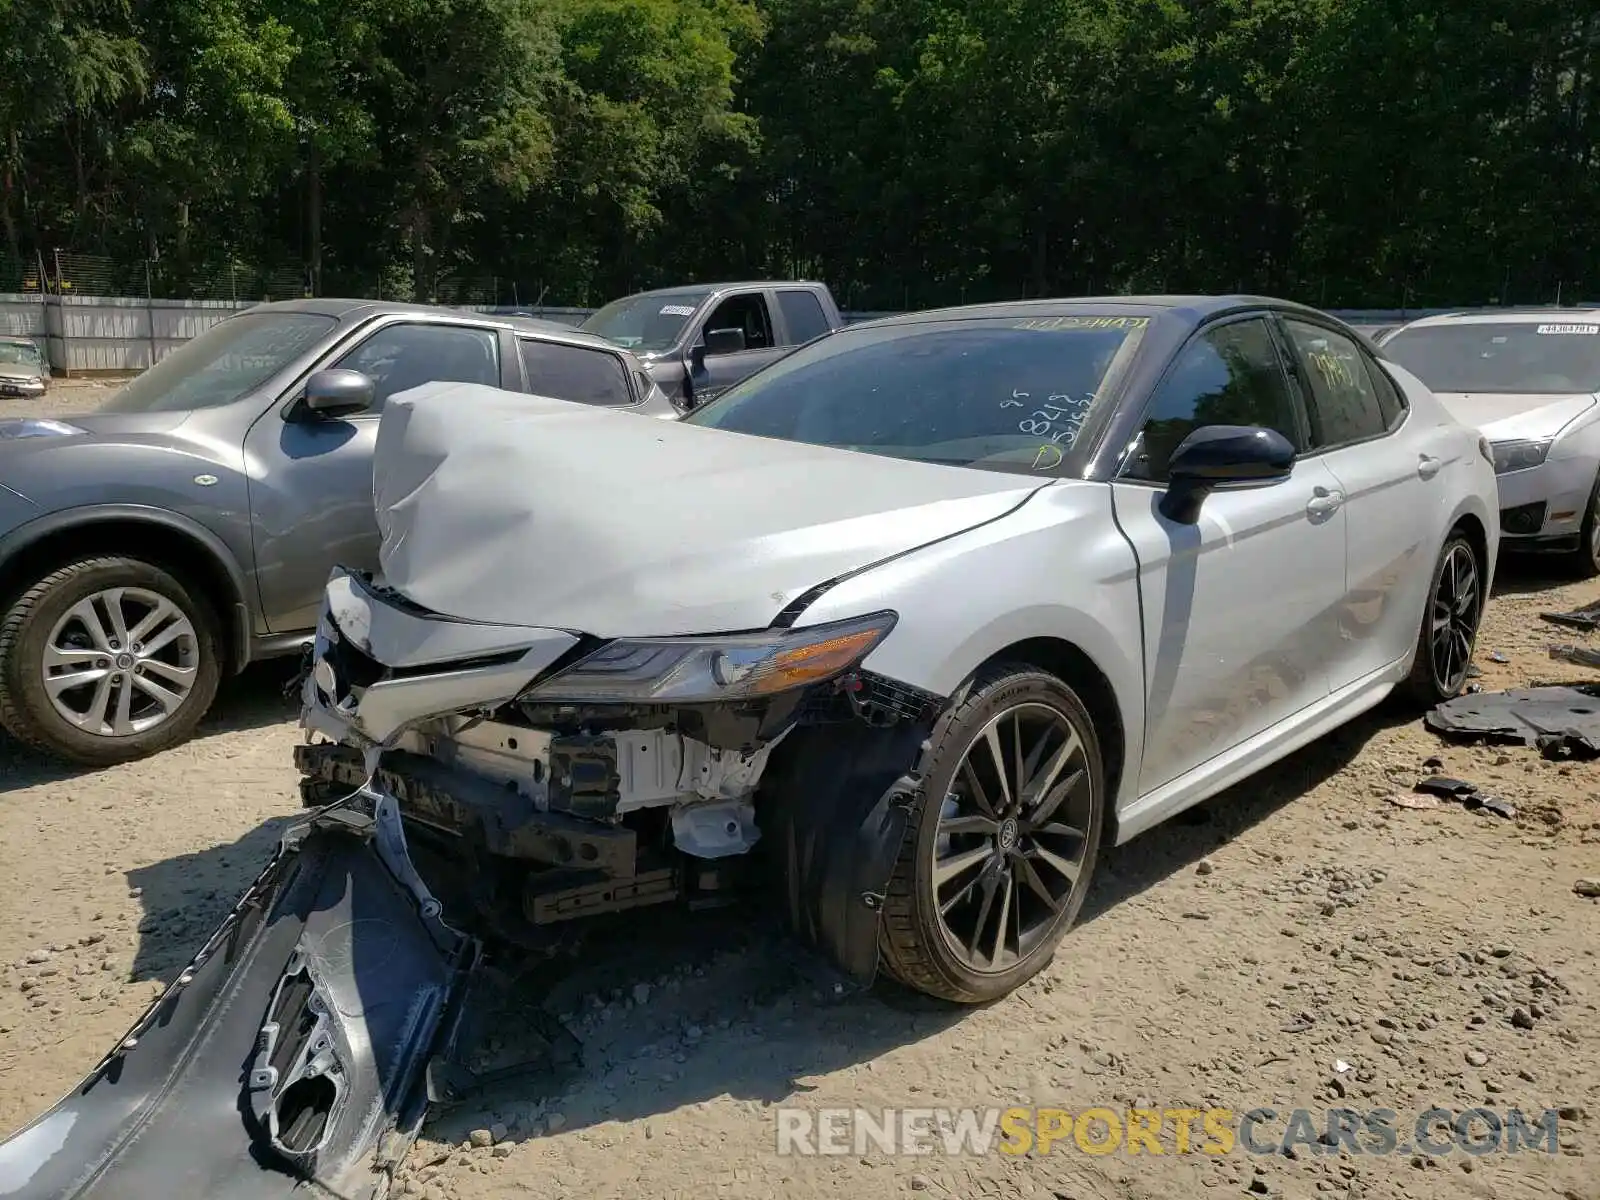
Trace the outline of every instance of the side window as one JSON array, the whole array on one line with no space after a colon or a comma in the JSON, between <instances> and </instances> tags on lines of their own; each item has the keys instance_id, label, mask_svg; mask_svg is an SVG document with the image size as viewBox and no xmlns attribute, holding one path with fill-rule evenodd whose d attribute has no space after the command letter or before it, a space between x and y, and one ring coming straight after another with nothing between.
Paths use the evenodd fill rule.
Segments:
<instances>
[{"instance_id":1,"label":"side window","mask_svg":"<svg viewBox=\"0 0 1600 1200\"><path fill-rule=\"evenodd\" d=\"M1364 356L1363 360L1367 365L1370 378L1376 390L1378 402L1387 430L1393 430L1403 418L1408 406L1404 395L1381 365L1373 363Z\"/></svg>"},{"instance_id":2,"label":"side window","mask_svg":"<svg viewBox=\"0 0 1600 1200\"><path fill-rule=\"evenodd\" d=\"M706 319L703 330L738 329L743 333L745 349L770 349L774 344L771 320L764 296L758 293L749 293L730 297L717 306Z\"/></svg>"},{"instance_id":3,"label":"side window","mask_svg":"<svg viewBox=\"0 0 1600 1200\"><path fill-rule=\"evenodd\" d=\"M1165 482L1171 455L1191 432L1203 426L1220 424L1266 427L1280 432L1298 448L1304 448L1295 407L1280 358L1266 322L1258 318L1230 323L1198 336L1182 350L1157 389L1123 474L1126 478Z\"/></svg>"},{"instance_id":4,"label":"side window","mask_svg":"<svg viewBox=\"0 0 1600 1200\"><path fill-rule=\"evenodd\" d=\"M1390 426L1360 351L1350 339L1317 326L1286 319L1284 323L1311 393L1309 401L1313 445L1317 448L1337 447L1384 434Z\"/></svg>"},{"instance_id":5,"label":"side window","mask_svg":"<svg viewBox=\"0 0 1600 1200\"><path fill-rule=\"evenodd\" d=\"M380 409L391 395L431 382L467 382L499 387L498 338L494 331L461 326L417 323L392 325L378 331L343 356L333 367L362 372L376 384L373 411Z\"/></svg>"},{"instance_id":6,"label":"side window","mask_svg":"<svg viewBox=\"0 0 1600 1200\"><path fill-rule=\"evenodd\" d=\"M625 406L635 402L629 390L626 370L619 356L603 350L532 339L520 339L519 346L530 392L559 399L601 406Z\"/></svg>"},{"instance_id":7,"label":"side window","mask_svg":"<svg viewBox=\"0 0 1600 1200\"><path fill-rule=\"evenodd\" d=\"M778 302L787 330L789 344L802 344L829 331L829 323L817 296L811 291L795 289L777 291Z\"/></svg>"}]
</instances>

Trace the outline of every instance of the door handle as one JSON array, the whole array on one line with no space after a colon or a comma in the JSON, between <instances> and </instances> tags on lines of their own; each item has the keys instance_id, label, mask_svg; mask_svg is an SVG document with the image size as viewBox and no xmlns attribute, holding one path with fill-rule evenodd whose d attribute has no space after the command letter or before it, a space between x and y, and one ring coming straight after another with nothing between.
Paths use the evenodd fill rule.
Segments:
<instances>
[{"instance_id":1,"label":"door handle","mask_svg":"<svg viewBox=\"0 0 1600 1200\"><path fill-rule=\"evenodd\" d=\"M1313 519L1324 518L1338 511L1345 503L1345 494L1340 491L1332 491L1318 487L1306 506L1306 514Z\"/></svg>"},{"instance_id":2,"label":"door handle","mask_svg":"<svg viewBox=\"0 0 1600 1200\"><path fill-rule=\"evenodd\" d=\"M1430 480L1436 476L1442 468L1443 463L1441 459L1423 453L1419 458L1417 471L1420 478L1424 480Z\"/></svg>"}]
</instances>

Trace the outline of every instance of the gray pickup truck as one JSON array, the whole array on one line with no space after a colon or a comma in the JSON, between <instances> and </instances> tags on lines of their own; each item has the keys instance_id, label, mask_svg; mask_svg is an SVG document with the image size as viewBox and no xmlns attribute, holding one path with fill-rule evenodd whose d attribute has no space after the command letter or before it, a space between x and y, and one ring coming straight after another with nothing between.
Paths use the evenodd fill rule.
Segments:
<instances>
[{"instance_id":1,"label":"gray pickup truck","mask_svg":"<svg viewBox=\"0 0 1600 1200\"><path fill-rule=\"evenodd\" d=\"M699 406L799 346L846 324L826 285L807 281L753 281L738 283L689 285L642 292L613 301L591 315L579 328L633 352L673 403L685 411Z\"/></svg>"}]
</instances>

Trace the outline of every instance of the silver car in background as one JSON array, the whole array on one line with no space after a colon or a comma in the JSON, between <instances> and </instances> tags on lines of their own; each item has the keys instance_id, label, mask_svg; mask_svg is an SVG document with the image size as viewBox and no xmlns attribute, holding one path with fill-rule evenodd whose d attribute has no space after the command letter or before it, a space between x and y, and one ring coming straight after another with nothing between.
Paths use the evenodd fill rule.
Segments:
<instances>
[{"instance_id":1,"label":"silver car in background","mask_svg":"<svg viewBox=\"0 0 1600 1200\"><path fill-rule=\"evenodd\" d=\"M1600 309L1543 310L1448 315L1421 319L1397 330L1382 342L1385 353L1424 381L1456 419L1480 429L1493 445L1504 547L1566 554L1584 576L1600 575Z\"/></svg>"}]
</instances>

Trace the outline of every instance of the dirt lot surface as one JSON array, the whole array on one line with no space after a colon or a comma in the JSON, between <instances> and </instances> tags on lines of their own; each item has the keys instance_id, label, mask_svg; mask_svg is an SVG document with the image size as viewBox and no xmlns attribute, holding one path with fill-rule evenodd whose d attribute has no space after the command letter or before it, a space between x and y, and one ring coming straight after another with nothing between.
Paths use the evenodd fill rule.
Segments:
<instances>
[{"instance_id":1,"label":"dirt lot surface","mask_svg":"<svg viewBox=\"0 0 1600 1200\"><path fill-rule=\"evenodd\" d=\"M994 1007L953 1013L883 986L868 994L824 999L779 934L726 914L642 919L595 963L528 984L520 1002L560 1016L584 1044L584 1063L568 1076L442 1113L429 1127L398 1190L430 1200L526 1197L843 1197L921 1192L937 1197L1139 1198L1221 1195L1600 1199L1600 1146L1600 902L1576 894L1576 881L1600 876L1600 764L1545 762L1534 750L1444 745L1411 716L1386 708L1109 855L1078 927L1045 975ZM0 740L0 1130L16 1127L78 1079L197 947L259 867L296 806L290 748L297 738L280 668L234 680L196 741L151 761L94 773L64 771ZM1277 1141L1291 1110L1394 1109L1403 1142L1427 1108L1561 1109L1557 1153L1398 1153L1178 1154L1170 1124L1160 1137L1167 1153L1087 1155L1069 1138L1048 1155L888 1157L876 1149L819 1159L776 1155L776 1107L1140 1106L1279 1110L1256 1139ZM1547 660L1549 642L1570 639L1537 616L1600 598L1600 584L1561 584L1524 566L1506 570L1479 644L1485 689L1586 674ZM1517 806L1514 819L1452 805L1424 812L1395 805L1437 755L1447 775L1473 781ZM506 1036L526 1026L512 1005Z\"/></svg>"}]
</instances>

